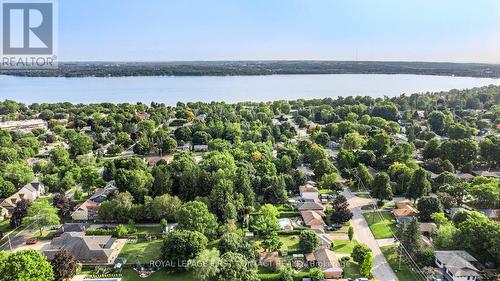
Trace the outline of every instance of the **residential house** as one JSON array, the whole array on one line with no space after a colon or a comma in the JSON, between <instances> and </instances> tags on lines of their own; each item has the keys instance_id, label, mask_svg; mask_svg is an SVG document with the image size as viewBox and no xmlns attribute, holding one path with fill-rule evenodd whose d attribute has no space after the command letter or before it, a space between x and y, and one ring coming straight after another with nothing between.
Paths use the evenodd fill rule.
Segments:
<instances>
[{"instance_id":1,"label":"residential house","mask_svg":"<svg viewBox=\"0 0 500 281\"><path fill-rule=\"evenodd\" d=\"M197 120L202 121L204 122L207 116L206 114L201 114L199 115L198 115L194 118Z\"/></svg>"},{"instance_id":2,"label":"residential house","mask_svg":"<svg viewBox=\"0 0 500 281\"><path fill-rule=\"evenodd\" d=\"M43 184L36 180L33 182L27 184L20 189L15 193L9 197L5 199L0 203L0 207L5 208L8 212L10 216L16 206L17 202L23 199L28 200L32 202L41 196L45 194L45 189Z\"/></svg>"},{"instance_id":3,"label":"residential house","mask_svg":"<svg viewBox=\"0 0 500 281\"><path fill-rule=\"evenodd\" d=\"M329 141L326 143L326 147L330 149L337 149L341 147L341 144L337 142L333 141Z\"/></svg>"},{"instance_id":4,"label":"residential house","mask_svg":"<svg viewBox=\"0 0 500 281\"><path fill-rule=\"evenodd\" d=\"M473 174L476 176L492 177L496 178L500 178L500 171L472 171L472 175Z\"/></svg>"},{"instance_id":5,"label":"residential house","mask_svg":"<svg viewBox=\"0 0 500 281\"><path fill-rule=\"evenodd\" d=\"M412 202L408 200L402 200L404 201L396 202L396 208L392 211L397 222L400 223L409 223L412 219L418 212L413 206Z\"/></svg>"},{"instance_id":6,"label":"residential house","mask_svg":"<svg viewBox=\"0 0 500 281\"><path fill-rule=\"evenodd\" d=\"M47 122L41 119L29 119L31 120L10 121L0 122L0 129L9 130L18 130L26 132L30 131L33 129L38 128L47 129Z\"/></svg>"},{"instance_id":7,"label":"residential house","mask_svg":"<svg viewBox=\"0 0 500 281\"><path fill-rule=\"evenodd\" d=\"M191 149L191 145L181 145L183 146L178 146L177 149L179 151L189 151Z\"/></svg>"},{"instance_id":8,"label":"residential house","mask_svg":"<svg viewBox=\"0 0 500 281\"><path fill-rule=\"evenodd\" d=\"M457 172L456 175L459 179L463 181L467 181L469 182L473 180L474 178L475 177L471 174L467 173L463 173Z\"/></svg>"},{"instance_id":9,"label":"residential house","mask_svg":"<svg viewBox=\"0 0 500 281\"><path fill-rule=\"evenodd\" d=\"M302 202L298 202L297 205L297 209L300 211L309 211L313 210L315 211L319 211L323 212L324 211L324 207L319 201L319 199L315 199L317 200L313 200Z\"/></svg>"},{"instance_id":10,"label":"residential house","mask_svg":"<svg viewBox=\"0 0 500 281\"><path fill-rule=\"evenodd\" d=\"M194 145L193 148L194 151L197 152L204 152L208 151L208 145Z\"/></svg>"},{"instance_id":11,"label":"residential house","mask_svg":"<svg viewBox=\"0 0 500 281\"><path fill-rule=\"evenodd\" d=\"M415 112L415 116L419 119L421 120L425 119L425 112L420 110L419 110Z\"/></svg>"},{"instance_id":12,"label":"residential house","mask_svg":"<svg viewBox=\"0 0 500 281\"><path fill-rule=\"evenodd\" d=\"M463 281L468 280L472 281L477 280L480 276L479 271L476 267L471 264L471 262L476 262L477 260L465 251L435 251L435 262L438 267L443 271L442 273L446 280L451 281Z\"/></svg>"},{"instance_id":13,"label":"residential house","mask_svg":"<svg viewBox=\"0 0 500 281\"><path fill-rule=\"evenodd\" d=\"M426 248L432 248L433 246L431 234L437 228L436 224L432 223L419 223L419 228L421 236L421 245Z\"/></svg>"},{"instance_id":14,"label":"residential house","mask_svg":"<svg viewBox=\"0 0 500 281\"><path fill-rule=\"evenodd\" d=\"M57 233L60 234L67 232L85 232L90 226L90 224L86 223L65 223L58 229Z\"/></svg>"},{"instance_id":15,"label":"residential house","mask_svg":"<svg viewBox=\"0 0 500 281\"><path fill-rule=\"evenodd\" d=\"M304 199L315 200L317 200L319 197L319 190L311 184L308 183L299 187L300 196Z\"/></svg>"},{"instance_id":16,"label":"residential house","mask_svg":"<svg viewBox=\"0 0 500 281\"><path fill-rule=\"evenodd\" d=\"M96 202L92 200L88 199L77 207L75 211L71 214L72 219L76 221L84 221L93 220L97 219L100 203Z\"/></svg>"},{"instance_id":17,"label":"residential house","mask_svg":"<svg viewBox=\"0 0 500 281\"><path fill-rule=\"evenodd\" d=\"M320 247L324 247L330 249L332 245L333 241L333 240L330 235L322 233L317 234L317 235L320 241Z\"/></svg>"},{"instance_id":18,"label":"residential house","mask_svg":"<svg viewBox=\"0 0 500 281\"><path fill-rule=\"evenodd\" d=\"M9 217L9 211L5 208L1 206L0 207L0 221L2 221L7 218Z\"/></svg>"},{"instance_id":19,"label":"residential house","mask_svg":"<svg viewBox=\"0 0 500 281\"><path fill-rule=\"evenodd\" d=\"M115 181L111 181L107 183L107 185L103 188L98 190L88 199L93 201L99 203L101 203L106 200L111 195L115 195L118 193L118 189L115 185Z\"/></svg>"},{"instance_id":20,"label":"residential house","mask_svg":"<svg viewBox=\"0 0 500 281\"><path fill-rule=\"evenodd\" d=\"M84 202L75 208L74 212L71 215L72 219L78 221L82 221L93 220L97 219L98 215L98 211L101 203L105 201L111 195L117 194L118 190L116 186L114 181L110 181L104 188L100 189Z\"/></svg>"},{"instance_id":21,"label":"residential house","mask_svg":"<svg viewBox=\"0 0 500 281\"><path fill-rule=\"evenodd\" d=\"M500 221L500 209L476 209L477 211L482 213L489 218L493 220Z\"/></svg>"},{"instance_id":22,"label":"residential house","mask_svg":"<svg viewBox=\"0 0 500 281\"><path fill-rule=\"evenodd\" d=\"M325 218L325 214L321 211L302 211L301 214L304 224L312 229L323 229L326 224L323 219L324 216Z\"/></svg>"},{"instance_id":23,"label":"residential house","mask_svg":"<svg viewBox=\"0 0 500 281\"><path fill-rule=\"evenodd\" d=\"M445 213L449 219L453 219L454 216L457 212L462 211L467 211L468 209L460 207L458 208L453 208L445 209ZM465 208L465 205L464 206Z\"/></svg>"},{"instance_id":24,"label":"residential house","mask_svg":"<svg viewBox=\"0 0 500 281\"><path fill-rule=\"evenodd\" d=\"M374 177L375 177L378 172L376 169L371 166L367 166L367 168L370 174Z\"/></svg>"},{"instance_id":25,"label":"residential house","mask_svg":"<svg viewBox=\"0 0 500 281\"><path fill-rule=\"evenodd\" d=\"M320 247L319 249L312 253L306 255L306 259L309 265L313 267L317 267L323 272L326 279L337 279L342 277L343 270L341 267L337 257L334 252L324 247Z\"/></svg>"},{"instance_id":26,"label":"residential house","mask_svg":"<svg viewBox=\"0 0 500 281\"><path fill-rule=\"evenodd\" d=\"M76 260L85 265L96 265L113 264L121 249L119 243L117 243L117 239L110 236L87 236L82 232L65 232L59 237L53 239L50 244L43 252L49 260L53 259L56 253L60 250L66 250L74 256Z\"/></svg>"},{"instance_id":27,"label":"residential house","mask_svg":"<svg viewBox=\"0 0 500 281\"><path fill-rule=\"evenodd\" d=\"M423 223L419 223L419 227L421 234L425 236L430 237L431 233L435 230L437 229L437 225L434 223L427 223L421 222Z\"/></svg>"}]
</instances>

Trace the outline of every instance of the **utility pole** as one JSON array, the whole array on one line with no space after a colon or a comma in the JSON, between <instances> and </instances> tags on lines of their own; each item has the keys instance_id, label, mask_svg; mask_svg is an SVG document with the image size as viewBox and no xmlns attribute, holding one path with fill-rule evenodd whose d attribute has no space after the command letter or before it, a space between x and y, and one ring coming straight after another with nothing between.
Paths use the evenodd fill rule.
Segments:
<instances>
[{"instance_id":1,"label":"utility pole","mask_svg":"<svg viewBox=\"0 0 500 281\"><path fill-rule=\"evenodd\" d=\"M12 250L12 246L10 238L10 234L7 235L9 246L11 252Z\"/></svg>"}]
</instances>

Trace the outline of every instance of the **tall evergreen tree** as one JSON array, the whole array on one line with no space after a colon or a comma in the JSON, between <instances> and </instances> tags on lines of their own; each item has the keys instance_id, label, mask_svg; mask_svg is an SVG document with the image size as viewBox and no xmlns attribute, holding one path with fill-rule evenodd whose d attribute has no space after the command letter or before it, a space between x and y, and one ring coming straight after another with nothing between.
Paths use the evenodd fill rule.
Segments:
<instances>
[{"instance_id":1,"label":"tall evergreen tree","mask_svg":"<svg viewBox=\"0 0 500 281\"><path fill-rule=\"evenodd\" d=\"M404 224L399 228L398 237L402 246L403 246L410 255L417 253L421 246L420 241L420 231L417 219L413 218L409 224Z\"/></svg>"},{"instance_id":2,"label":"tall evergreen tree","mask_svg":"<svg viewBox=\"0 0 500 281\"><path fill-rule=\"evenodd\" d=\"M335 199L332 204L333 206L332 216L332 220L334 223L338 223L340 224L344 223L348 221L352 218L353 214L352 213L348 208L349 205L346 198L342 195L338 195Z\"/></svg>"}]
</instances>

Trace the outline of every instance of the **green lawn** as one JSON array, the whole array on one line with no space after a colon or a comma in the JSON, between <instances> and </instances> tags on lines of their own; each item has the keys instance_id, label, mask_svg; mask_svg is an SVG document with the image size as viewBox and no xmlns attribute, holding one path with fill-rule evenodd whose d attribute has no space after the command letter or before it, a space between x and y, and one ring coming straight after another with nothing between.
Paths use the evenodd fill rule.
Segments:
<instances>
[{"instance_id":1,"label":"green lawn","mask_svg":"<svg viewBox=\"0 0 500 281\"><path fill-rule=\"evenodd\" d=\"M358 264L351 259L346 265L343 269L343 274L344 278L349 278L354 279L358 278L363 277L359 272L360 269Z\"/></svg>"},{"instance_id":2,"label":"green lawn","mask_svg":"<svg viewBox=\"0 0 500 281\"><path fill-rule=\"evenodd\" d=\"M352 253L354 246L358 244L356 240L348 241L350 240L333 240L333 245L334 245L331 250L337 253L350 254Z\"/></svg>"},{"instance_id":3,"label":"green lawn","mask_svg":"<svg viewBox=\"0 0 500 281\"><path fill-rule=\"evenodd\" d=\"M365 198L366 199L371 198L369 194L356 194L354 195L360 198Z\"/></svg>"},{"instance_id":4,"label":"green lawn","mask_svg":"<svg viewBox=\"0 0 500 281\"><path fill-rule=\"evenodd\" d=\"M1 231L5 234L13 229L10 226L10 221L11 220L7 219L1 222L0 223L0 231Z\"/></svg>"},{"instance_id":5,"label":"green lawn","mask_svg":"<svg viewBox=\"0 0 500 281\"><path fill-rule=\"evenodd\" d=\"M395 203L393 202L388 202L384 204L382 208L393 208L395 207ZM369 205L365 205L360 208L363 210L372 210L374 209L374 205L372 204L367 204Z\"/></svg>"},{"instance_id":6,"label":"green lawn","mask_svg":"<svg viewBox=\"0 0 500 281\"><path fill-rule=\"evenodd\" d=\"M385 246L380 248L383 254L387 260L389 264L397 276L399 280L412 281L417 281L419 280L415 275L411 269L403 262L399 262L398 254L396 250L398 246Z\"/></svg>"},{"instance_id":7,"label":"green lawn","mask_svg":"<svg viewBox=\"0 0 500 281\"><path fill-rule=\"evenodd\" d=\"M361 208L361 210L374 210L374 206L371 204L367 204L369 205L363 205Z\"/></svg>"},{"instance_id":8,"label":"green lawn","mask_svg":"<svg viewBox=\"0 0 500 281\"><path fill-rule=\"evenodd\" d=\"M396 232L396 227L394 218L391 212L383 211L381 212L374 212L364 213L363 215L369 226L375 238L375 239L379 239L390 238L394 236L391 234Z\"/></svg>"},{"instance_id":9,"label":"green lawn","mask_svg":"<svg viewBox=\"0 0 500 281\"><path fill-rule=\"evenodd\" d=\"M292 252L298 252L300 251L299 244L299 235L279 235L280 240L283 244L280 249L282 251L287 251L288 253ZM260 246L261 240L256 238L255 243L258 246Z\"/></svg>"},{"instance_id":10,"label":"green lawn","mask_svg":"<svg viewBox=\"0 0 500 281\"><path fill-rule=\"evenodd\" d=\"M143 240L139 239L137 243L126 243L121 252L119 256L127 259L127 264L134 264L138 261L142 263L148 264L152 260L159 260L161 253L162 240L161 239L150 241Z\"/></svg>"},{"instance_id":11,"label":"green lawn","mask_svg":"<svg viewBox=\"0 0 500 281\"><path fill-rule=\"evenodd\" d=\"M4 235L4 236L1 240L0 238L0 243L2 243L5 241L7 241L7 237L6 234L12 231L12 232L10 235L11 238L17 235L24 227L25 226L23 226L16 228L15 229L10 227L10 221L11 220L7 219L1 222L0 223L0 230Z\"/></svg>"},{"instance_id":12,"label":"green lawn","mask_svg":"<svg viewBox=\"0 0 500 281\"><path fill-rule=\"evenodd\" d=\"M281 247L282 251L284 250L288 252L296 252L300 251L299 242L299 236L297 235L280 235L279 237L281 242L283 242L283 246Z\"/></svg>"},{"instance_id":13,"label":"green lawn","mask_svg":"<svg viewBox=\"0 0 500 281\"><path fill-rule=\"evenodd\" d=\"M134 233L139 234L156 233L162 233L162 230L160 226L137 226L139 227L134 227L138 230Z\"/></svg>"},{"instance_id":14,"label":"green lawn","mask_svg":"<svg viewBox=\"0 0 500 281\"><path fill-rule=\"evenodd\" d=\"M133 269L124 269L122 273L123 273L122 281L180 281L191 281L195 279L190 272L170 273L166 271L162 270L156 272L147 278L140 278L137 274Z\"/></svg>"}]
</instances>

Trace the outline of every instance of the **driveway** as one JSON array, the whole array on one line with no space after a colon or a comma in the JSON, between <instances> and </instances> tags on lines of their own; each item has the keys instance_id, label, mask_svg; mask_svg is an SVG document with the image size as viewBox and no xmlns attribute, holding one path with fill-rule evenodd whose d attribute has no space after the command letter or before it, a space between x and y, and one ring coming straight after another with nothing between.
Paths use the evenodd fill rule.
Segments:
<instances>
[{"instance_id":1,"label":"driveway","mask_svg":"<svg viewBox=\"0 0 500 281\"><path fill-rule=\"evenodd\" d=\"M379 246L380 247L389 246L393 245L397 243L394 238L388 238L386 239L378 239L376 240Z\"/></svg>"},{"instance_id":2,"label":"driveway","mask_svg":"<svg viewBox=\"0 0 500 281\"><path fill-rule=\"evenodd\" d=\"M19 246L12 250L14 252L22 250L34 250L41 251L48 248L51 242L51 240L42 240L35 244L31 245L24 244Z\"/></svg>"},{"instance_id":3,"label":"driveway","mask_svg":"<svg viewBox=\"0 0 500 281\"><path fill-rule=\"evenodd\" d=\"M397 281L398 279L384 257L380 249L378 244L370 230L362 214L360 207L366 204L368 199L356 197L351 193L349 189L345 188L343 194L347 199L349 203L349 207L353 213L353 218L351 219L351 223L354 229L354 235L355 239L369 246L373 253L373 263L372 274L377 280L386 281Z\"/></svg>"}]
</instances>

